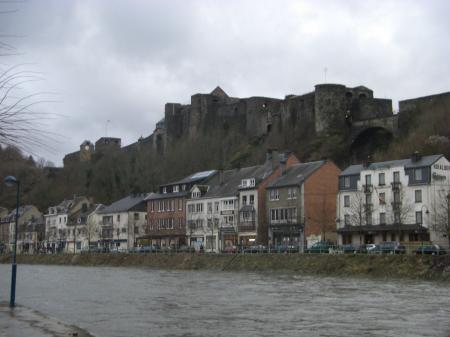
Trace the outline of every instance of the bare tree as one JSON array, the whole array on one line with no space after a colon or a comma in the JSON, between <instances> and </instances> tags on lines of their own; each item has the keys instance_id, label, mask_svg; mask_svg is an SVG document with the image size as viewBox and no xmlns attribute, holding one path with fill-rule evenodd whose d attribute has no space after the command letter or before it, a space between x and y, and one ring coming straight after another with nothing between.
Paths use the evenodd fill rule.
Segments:
<instances>
[{"instance_id":1,"label":"bare tree","mask_svg":"<svg viewBox=\"0 0 450 337\"><path fill-rule=\"evenodd\" d=\"M38 110L38 106L55 101L47 99L51 93L45 92L39 92L29 93L27 86L34 82L43 80L41 74L37 72L29 70L30 64L18 64L14 61L15 65L0 65L0 146L12 146L32 155L37 149L50 151L54 151L51 145L57 135L51 132L45 131L45 121L52 118L52 114ZM7 57L15 56L19 54L13 45L4 41L7 38L18 37L0 32L0 57ZM0 15L15 13L18 9L0 9ZM8 1L11 3L19 3L19 1Z\"/></svg>"},{"instance_id":2,"label":"bare tree","mask_svg":"<svg viewBox=\"0 0 450 337\"><path fill-rule=\"evenodd\" d=\"M432 222L430 225L431 229L437 233L444 235L448 238L450 237L450 190L447 191L444 189L438 191L436 199L435 198L436 202L432 204L431 211L431 216Z\"/></svg>"},{"instance_id":3,"label":"bare tree","mask_svg":"<svg viewBox=\"0 0 450 337\"><path fill-rule=\"evenodd\" d=\"M405 192L400 186L398 189L394 190L393 198L390 205L390 221L397 229L399 241L401 241L401 232L402 225L415 222L414 206L412 202L406 197Z\"/></svg>"},{"instance_id":4,"label":"bare tree","mask_svg":"<svg viewBox=\"0 0 450 337\"><path fill-rule=\"evenodd\" d=\"M345 225L351 225L359 228L359 244L362 245L363 230L363 226L367 224L368 216L371 216L371 205L366 204L365 195L360 189L351 195L349 216L344 219Z\"/></svg>"}]
</instances>

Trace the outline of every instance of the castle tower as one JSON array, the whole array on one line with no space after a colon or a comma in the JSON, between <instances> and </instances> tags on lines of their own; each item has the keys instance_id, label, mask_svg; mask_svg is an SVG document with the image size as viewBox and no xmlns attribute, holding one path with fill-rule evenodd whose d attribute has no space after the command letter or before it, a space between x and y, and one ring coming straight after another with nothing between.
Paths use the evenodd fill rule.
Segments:
<instances>
[{"instance_id":1,"label":"castle tower","mask_svg":"<svg viewBox=\"0 0 450 337\"><path fill-rule=\"evenodd\" d=\"M91 157L94 152L94 144L88 140L85 140L80 146L80 162L90 161L91 159Z\"/></svg>"},{"instance_id":2,"label":"castle tower","mask_svg":"<svg viewBox=\"0 0 450 337\"><path fill-rule=\"evenodd\" d=\"M346 88L344 85L334 84L320 84L315 86L315 97L314 101L315 119L315 127L316 133L321 133L326 132L331 128L342 128L345 124L345 115L347 107L346 98Z\"/></svg>"}]
</instances>

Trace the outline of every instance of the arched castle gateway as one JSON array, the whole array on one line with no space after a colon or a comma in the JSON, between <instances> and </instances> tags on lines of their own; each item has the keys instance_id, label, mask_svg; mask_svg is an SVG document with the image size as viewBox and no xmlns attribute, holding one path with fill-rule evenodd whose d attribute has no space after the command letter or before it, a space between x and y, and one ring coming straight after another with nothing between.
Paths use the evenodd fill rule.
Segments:
<instances>
[{"instance_id":1,"label":"arched castle gateway","mask_svg":"<svg viewBox=\"0 0 450 337\"><path fill-rule=\"evenodd\" d=\"M142 137L135 143L121 147L119 138L100 138L96 143L95 148L89 148L89 155L83 154L84 142L80 150L64 157L64 165L77 161L88 160L93 152L119 150L125 152L136 149L156 152L161 154L180 143L209 136L220 135L224 139L228 137L249 142L255 139L264 139L275 146L285 147L294 141L306 144L318 137L326 137L330 135L340 135L341 139L345 139L350 151L355 152L355 159L375 147L385 146L392 139L407 129L413 116L438 101L449 105L450 93L446 93L402 101L400 103L400 110L398 114L393 113L392 100L388 99L375 98L371 89L361 86L351 88L340 84L317 84L312 92L300 95L286 95L284 99L254 96L246 98L231 97L218 86L210 94L196 94L191 96L190 104L170 103L165 104L164 118L158 122L153 133L147 137Z\"/></svg>"}]
</instances>

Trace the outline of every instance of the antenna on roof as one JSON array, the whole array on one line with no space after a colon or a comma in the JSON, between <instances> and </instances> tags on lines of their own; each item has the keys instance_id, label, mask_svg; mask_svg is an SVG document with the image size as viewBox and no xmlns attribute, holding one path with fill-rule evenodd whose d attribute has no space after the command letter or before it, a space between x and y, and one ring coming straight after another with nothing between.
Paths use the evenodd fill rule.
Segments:
<instances>
[{"instance_id":1,"label":"antenna on roof","mask_svg":"<svg viewBox=\"0 0 450 337\"><path fill-rule=\"evenodd\" d=\"M111 121L109 120L107 120L105 124L105 136L108 137L108 126Z\"/></svg>"}]
</instances>

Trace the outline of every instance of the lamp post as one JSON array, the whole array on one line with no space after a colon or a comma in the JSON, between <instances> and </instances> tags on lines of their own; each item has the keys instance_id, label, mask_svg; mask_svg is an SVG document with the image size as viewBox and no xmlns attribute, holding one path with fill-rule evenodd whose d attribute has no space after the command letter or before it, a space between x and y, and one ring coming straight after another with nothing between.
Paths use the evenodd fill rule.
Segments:
<instances>
[{"instance_id":1,"label":"lamp post","mask_svg":"<svg viewBox=\"0 0 450 337\"><path fill-rule=\"evenodd\" d=\"M4 180L6 186L11 187L15 184L17 188L16 191L16 211L15 224L14 237L13 256L12 267L11 282L10 303L10 307L14 307L15 305L16 278L17 268L16 259L17 237L18 229L19 207L19 199L20 185L20 181L13 176L7 176Z\"/></svg>"}]
</instances>

